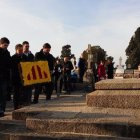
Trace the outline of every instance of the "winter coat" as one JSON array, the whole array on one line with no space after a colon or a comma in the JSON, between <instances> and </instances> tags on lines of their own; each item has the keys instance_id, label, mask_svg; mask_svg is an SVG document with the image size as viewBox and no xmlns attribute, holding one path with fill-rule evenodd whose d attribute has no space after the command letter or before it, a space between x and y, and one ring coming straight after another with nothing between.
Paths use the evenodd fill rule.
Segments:
<instances>
[{"instance_id":1,"label":"winter coat","mask_svg":"<svg viewBox=\"0 0 140 140\"><path fill-rule=\"evenodd\" d=\"M21 72L20 66L20 62L26 62L27 60L27 58L25 54L20 55L18 54L14 54L12 57L12 79L13 85L22 85Z\"/></svg>"},{"instance_id":2,"label":"winter coat","mask_svg":"<svg viewBox=\"0 0 140 140\"><path fill-rule=\"evenodd\" d=\"M111 63L107 65L107 71L108 79L113 79L113 69L114 71L113 63Z\"/></svg>"},{"instance_id":3,"label":"winter coat","mask_svg":"<svg viewBox=\"0 0 140 140\"><path fill-rule=\"evenodd\" d=\"M25 54L27 58L28 63L29 62L34 61L34 56L30 51L27 56L26 54Z\"/></svg>"},{"instance_id":4,"label":"winter coat","mask_svg":"<svg viewBox=\"0 0 140 140\"><path fill-rule=\"evenodd\" d=\"M54 67L55 59L52 54L49 53L47 54L44 53L42 49L41 51L36 53L35 56L35 61L48 61L48 64L50 71L53 71Z\"/></svg>"},{"instance_id":5,"label":"winter coat","mask_svg":"<svg viewBox=\"0 0 140 140\"><path fill-rule=\"evenodd\" d=\"M104 65L103 64L99 64L98 69L98 79L101 80L106 78L106 74Z\"/></svg>"},{"instance_id":6,"label":"winter coat","mask_svg":"<svg viewBox=\"0 0 140 140\"><path fill-rule=\"evenodd\" d=\"M64 70L64 74L69 74L70 75L71 74L71 70L74 68L71 61L64 62L64 66L63 64Z\"/></svg>"},{"instance_id":7,"label":"winter coat","mask_svg":"<svg viewBox=\"0 0 140 140\"><path fill-rule=\"evenodd\" d=\"M8 50L3 50L5 49L0 48L0 80L3 80L1 81L6 80L8 81L10 78L10 70L12 65L11 58L10 54Z\"/></svg>"},{"instance_id":8,"label":"winter coat","mask_svg":"<svg viewBox=\"0 0 140 140\"><path fill-rule=\"evenodd\" d=\"M60 64L56 64L54 68L54 76L60 76L62 73L63 66Z\"/></svg>"},{"instance_id":9,"label":"winter coat","mask_svg":"<svg viewBox=\"0 0 140 140\"><path fill-rule=\"evenodd\" d=\"M79 58L78 66L79 70L85 72L86 70L86 60L83 58Z\"/></svg>"}]
</instances>

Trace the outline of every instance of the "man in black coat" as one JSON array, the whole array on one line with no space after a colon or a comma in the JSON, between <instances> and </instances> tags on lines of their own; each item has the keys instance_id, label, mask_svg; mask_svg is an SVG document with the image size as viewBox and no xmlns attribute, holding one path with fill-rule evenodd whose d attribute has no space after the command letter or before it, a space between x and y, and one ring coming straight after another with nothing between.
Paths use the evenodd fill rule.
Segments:
<instances>
[{"instance_id":1,"label":"man in black coat","mask_svg":"<svg viewBox=\"0 0 140 140\"><path fill-rule=\"evenodd\" d=\"M7 49L10 43L10 41L5 37L4 37L0 39L0 117L4 116L5 109L6 105L6 100L8 89L8 85L10 84L8 84L10 77L8 76L10 76L9 72L10 74L11 63L11 59L9 51Z\"/></svg>"},{"instance_id":2,"label":"man in black coat","mask_svg":"<svg viewBox=\"0 0 140 140\"><path fill-rule=\"evenodd\" d=\"M23 91L24 89L23 94L23 99L24 97L23 101L24 99L24 105L30 105L32 96L32 92L33 86L31 85L27 85L29 86L24 86ZM23 52L26 56L26 60L27 62L31 62L34 61L34 56L30 50L29 51L30 46L28 41L25 41L22 43L23 47Z\"/></svg>"},{"instance_id":3,"label":"man in black coat","mask_svg":"<svg viewBox=\"0 0 140 140\"><path fill-rule=\"evenodd\" d=\"M14 55L12 57L12 82L14 90L13 100L14 102L14 109L19 109L21 106L21 104L22 106L24 101L23 98L24 100L23 96L24 98L23 93L23 85L22 81L23 82L21 78L21 72L19 66L20 66L20 62L25 62L27 61L27 57L26 56L23 52L23 46L21 44L17 44L15 47L15 51L16 51Z\"/></svg>"},{"instance_id":4,"label":"man in black coat","mask_svg":"<svg viewBox=\"0 0 140 140\"><path fill-rule=\"evenodd\" d=\"M51 45L49 43L45 43L43 46L43 47L39 53L38 51L35 55L35 61L48 61L49 71L50 69L50 73L52 76L52 72L54 68L55 59L51 53L50 55ZM42 90L42 86L44 86L45 90L44 88L44 91L46 95L46 100L50 100L51 98L51 97L53 90L53 82L51 82L53 81L42 84L38 84L35 86L35 90L33 103L38 103L39 94L40 94Z\"/></svg>"}]
</instances>

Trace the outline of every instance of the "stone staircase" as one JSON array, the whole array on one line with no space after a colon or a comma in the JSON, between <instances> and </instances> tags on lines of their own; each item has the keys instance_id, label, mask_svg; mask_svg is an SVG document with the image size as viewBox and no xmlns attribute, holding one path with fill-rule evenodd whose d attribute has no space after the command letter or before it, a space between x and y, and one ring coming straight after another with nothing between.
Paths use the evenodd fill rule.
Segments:
<instances>
[{"instance_id":1,"label":"stone staircase","mask_svg":"<svg viewBox=\"0 0 140 140\"><path fill-rule=\"evenodd\" d=\"M3 122L3 125L7 127L0 129L0 139L3 140L138 140L138 138L132 138L133 136L136 137L136 135L131 135L125 134L126 130L125 126L124 129L121 125L117 127L110 124L107 126L106 126L102 123L103 124L97 123L91 124L86 124L77 123L76 122L78 130L76 134L76 132L72 132L70 128L71 127L73 123L71 122L69 122L63 123L63 127L62 125L59 126L59 130L58 132L57 127L50 130L53 132L49 132L45 122L44 124L43 124L44 120L40 120L40 126L39 126L38 122L33 121L36 127L30 127L30 130L28 127L30 126L25 126L25 124L29 125L29 119L28 122L16 122L17 124L16 126L14 121L14 126L12 122ZM54 124L57 126L60 124L60 121L58 121ZM50 127L56 127L51 125L50 125ZM116 129L120 130L118 131L114 130ZM40 127L42 124L43 126L44 127ZM79 124L80 124L80 127L78 127ZM36 129L36 128L40 128L41 129ZM129 133L128 131L130 130L127 130L128 134ZM82 131L80 130L81 128L82 130ZM140 131L136 132L139 133L139 132ZM121 136L118 135L122 134L121 135ZM138 134L137 137L139 137ZM0 126L1 128L1 123ZM115 129L114 126L116 127ZM65 124L65 128L64 126ZM68 127L69 125L69 129Z\"/></svg>"},{"instance_id":2,"label":"stone staircase","mask_svg":"<svg viewBox=\"0 0 140 140\"><path fill-rule=\"evenodd\" d=\"M139 101L132 102L130 107L128 103L123 103L126 96L127 99L127 94L133 94L130 96L137 96L137 98L132 98L133 100L138 98L139 84L136 78L136 81L120 81L102 81L96 84L96 88L97 90L87 95L85 100L85 93L79 92L75 92L70 95L61 95L60 98L54 98L50 101L46 101L42 96L38 104L28 106L12 112L11 116L9 120L0 119L0 140L136 140L140 139L140 112L139 105L134 107L134 102L136 105ZM119 94L124 94L124 100L122 96L115 101L110 101L111 98L107 97L112 95L112 99ZM96 93L101 91L100 95L104 98L102 100L101 96L100 99L93 97ZM122 89L122 82L124 86L126 82L126 86L131 89ZM136 89L136 93L131 93L131 90ZM110 83L120 83L116 86ZM109 89L102 89L103 86ZM117 89L116 87L121 87L121 89ZM117 106L117 101L119 105L121 102L121 105ZM104 84L108 84L108 86L104 86ZM114 86L113 90L110 89ZM95 101L97 103L91 103ZM114 104L112 106L109 104ZM122 91L126 93L122 93ZM103 100L107 100L106 102ZM115 92L120 91L117 93Z\"/></svg>"},{"instance_id":3,"label":"stone staircase","mask_svg":"<svg viewBox=\"0 0 140 140\"><path fill-rule=\"evenodd\" d=\"M91 93L87 95L86 101L88 106L90 107L94 106L95 107L102 107L124 108L136 108L136 109L140 108L140 79L115 79L111 80L104 80L99 82L95 84L96 91Z\"/></svg>"}]
</instances>

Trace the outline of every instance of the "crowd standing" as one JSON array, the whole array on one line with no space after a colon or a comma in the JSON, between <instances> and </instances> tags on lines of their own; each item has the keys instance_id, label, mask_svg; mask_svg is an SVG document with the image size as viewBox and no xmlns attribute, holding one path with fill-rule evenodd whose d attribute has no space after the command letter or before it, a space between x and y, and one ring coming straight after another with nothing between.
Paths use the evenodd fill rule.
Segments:
<instances>
[{"instance_id":1,"label":"crowd standing","mask_svg":"<svg viewBox=\"0 0 140 140\"><path fill-rule=\"evenodd\" d=\"M28 41L25 41L21 44L16 44L15 47L15 54L11 56L9 50L8 52L8 47L10 43L9 39L5 37L4 37L0 39L0 117L4 116L4 114L6 106L7 96L9 100L10 98L9 89L12 89L13 91L13 100L14 108L15 110L21 108L22 106L29 105L32 103L37 104L39 99L39 95L43 92L44 92L46 96L46 100L50 100L54 89L56 93L59 97L62 90L64 94L69 94L75 89L76 89L75 83L78 82L83 83L84 79L84 74L86 73L87 67L87 63L82 54L81 55L78 61L78 64L76 61L76 57L73 55L72 57L68 56L64 56L64 59L56 58L50 53L51 49L51 45L48 43L43 44L41 50L34 55L32 53L30 49L30 45ZM22 71L20 67L20 62L32 62L34 61L47 61L48 63L49 68L51 77L51 81L49 82L38 84L33 85L23 86L23 80L21 76ZM100 64L93 63L91 70L92 68L93 77L95 82L108 78L108 79L112 79L113 77L113 65L112 61L109 60L105 66L103 61L100 62ZM33 100L32 102L32 91L34 91ZM9 88L9 85L12 86Z\"/></svg>"}]
</instances>

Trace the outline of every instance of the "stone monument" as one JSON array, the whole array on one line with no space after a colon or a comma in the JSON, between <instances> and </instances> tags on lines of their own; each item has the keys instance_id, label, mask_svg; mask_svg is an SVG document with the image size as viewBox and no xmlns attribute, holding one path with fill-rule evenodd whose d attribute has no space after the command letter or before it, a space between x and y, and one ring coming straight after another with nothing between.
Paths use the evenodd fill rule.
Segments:
<instances>
[{"instance_id":1,"label":"stone monument","mask_svg":"<svg viewBox=\"0 0 140 140\"><path fill-rule=\"evenodd\" d=\"M93 60L93 56L91 48L91 46L92 45L88 44L87 55L88 53L87 65L87 69L85 73L85 79L88 84L88 87L86 88L93 90L95 85L95 84L93 76L92 67Z\"/></svg>"},{"instance_id":2,"label":"stone monument","mask_svg":"<svg viewBox=\"0 0 140 140\"><path fill-rule=\"evenodd\" d=\"M122 57L120 57L119 60L119 64L116 70L114 78L123 78L124 72L124 68L122 64Z\"/></svg>"}]
</instances>

